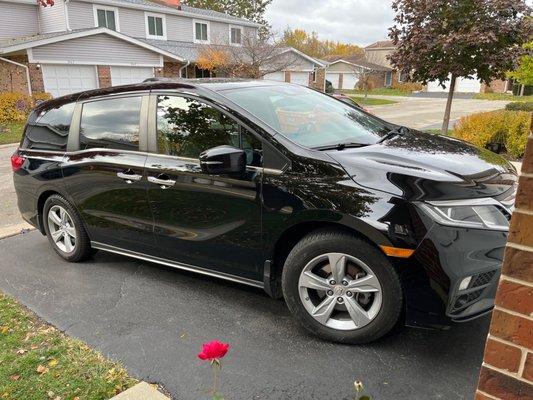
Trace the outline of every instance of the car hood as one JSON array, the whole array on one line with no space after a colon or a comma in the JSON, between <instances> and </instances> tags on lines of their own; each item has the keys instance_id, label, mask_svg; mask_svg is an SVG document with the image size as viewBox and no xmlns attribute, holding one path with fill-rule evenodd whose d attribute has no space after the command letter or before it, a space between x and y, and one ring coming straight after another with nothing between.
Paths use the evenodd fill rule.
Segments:
<instances>
[{"instance_id":1,"label":"car hood","mask_svg":"<svg viewBox=\"0 0 533 400\"><path fill-rule=\"evenodd\" d=\"M354 180L358 184L365 187L390 193L411 200L439 200L490 197L496 196L510 189L517 181L516 169L502 157L485 149L479 148L458 139L411 130L407 133L396 136L382 143L363 147L328 151L327 154L340 164Z\"/></svg>"}]
</instances>

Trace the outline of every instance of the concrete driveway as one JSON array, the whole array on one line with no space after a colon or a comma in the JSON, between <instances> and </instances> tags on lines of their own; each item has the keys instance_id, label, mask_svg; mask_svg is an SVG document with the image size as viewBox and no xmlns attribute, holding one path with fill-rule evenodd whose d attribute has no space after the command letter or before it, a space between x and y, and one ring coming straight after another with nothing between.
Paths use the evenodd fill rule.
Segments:
<instances>
[{"instance_id":1,"label":"concrete driveway","mask_svg":"<svg viewBox=\"0 0 533 400\"><path fill-rule=\"evenodd\" d=\"M262 291L101 252L91 261L72 265L63 261L51 250L46 239L37 231L0 240L0 290L16 298L43 318L71 336L82 339L108 356L122 362L133 375L146 381L161 383L176 399L193 400L208 398L205 392L211 381L209 366L196 357L202 343L215 338L230 343L232 347L222 368L222 391L228 399L336 399L353 399L353 380L358 379L365 383L368 393L379 399L472 399L476 385L489 321L488 317L453 327L449 332L403 328L374 344L363 346L350 346L327 343L305 333L289 314L284 302L268 298Z\"/></svg>"},{"instance_id":2,"label":"concrete driveway","mask_svg":"<svg viewBox=\"0 0 533 400\"><path fill-rule=\"evenodd\" d=\"M388 121L398 124L418 129L439 129L442 123L446 102L446 98L430 98L395 96L372 96L396 101L399 103L388 105L368 107L374 114ZM453 127L453 123L463 116L479 112L496 110L504 108L508 101L497 101L466 99L454 99L452 104L451 119L450 127Z\"/></svg>"}]
</instances>

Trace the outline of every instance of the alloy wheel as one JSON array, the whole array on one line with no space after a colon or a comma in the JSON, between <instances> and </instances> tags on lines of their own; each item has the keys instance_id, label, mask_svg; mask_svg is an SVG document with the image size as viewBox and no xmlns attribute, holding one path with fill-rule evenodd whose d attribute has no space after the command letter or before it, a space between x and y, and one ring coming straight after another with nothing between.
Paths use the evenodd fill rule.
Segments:
<instances>
[{"instance_id":1,"label":"alloy wheel","mask_svg":"<svg viewBox=\"0 0 533 400\"><path fill-rule=\"evenodd\" d=\"M71 216L61 205L53 205L48 212L48 226L51 237L54 243L59 249L65 253L71 253L75 250L76 242L76 230Z\"/></svg>"},{"instance_id":2,"label":"alloy wheel","mask_svg":"<svg viewBox=\"0 0 533 400\"><path fill-rule=\"evenodd\" d=\"M298 284L300 299L308 313L318 322L333 329L342 330L352 330L361 328L375 319L381 309L382 301L382 289L378 279L370 267L360 260L350 255L342 253L326 253L314 258L303 269L300 275Z\"/></svg>"}]
</instances>

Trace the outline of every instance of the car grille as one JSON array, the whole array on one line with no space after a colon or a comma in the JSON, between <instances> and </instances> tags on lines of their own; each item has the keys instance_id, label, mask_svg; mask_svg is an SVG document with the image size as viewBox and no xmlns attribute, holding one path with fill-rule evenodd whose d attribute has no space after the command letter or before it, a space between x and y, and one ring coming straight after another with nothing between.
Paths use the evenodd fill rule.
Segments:
<instances>
[{"instance_id":1,"label":"car grille","mask_svg":"<svg viewBox=\"0 0 533 400\"><path fill-rule=\"evenodd\" d=\"M490 271L478 274L473 277L471 282L469 286L471 288L473 288L485 285L489 283L497 272L497 270L494 270Z\"/></svg>"}]
</instances>

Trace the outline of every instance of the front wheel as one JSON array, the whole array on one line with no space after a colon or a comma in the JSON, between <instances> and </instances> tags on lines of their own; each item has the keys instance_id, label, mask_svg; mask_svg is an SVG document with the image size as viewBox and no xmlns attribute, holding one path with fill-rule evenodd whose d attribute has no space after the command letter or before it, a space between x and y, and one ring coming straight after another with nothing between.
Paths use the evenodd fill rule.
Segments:
<instances>
[{"instance_id":1,"label":"front wheel","mask_svg":"<svg viewBox=\"0 0 533 400\"><path fill-rule=\"evenodd\" d=\"M327 340L346 343L365 343L373 341L384 335L392 329L400 317L403 301L402 291L398 275L389 261L380 251L366 241L343 232L327 231L318 231L303 238L292 250L286 260L282 277L283 294L290 310L307 330Z\"/></svg>"}]
</instances>

